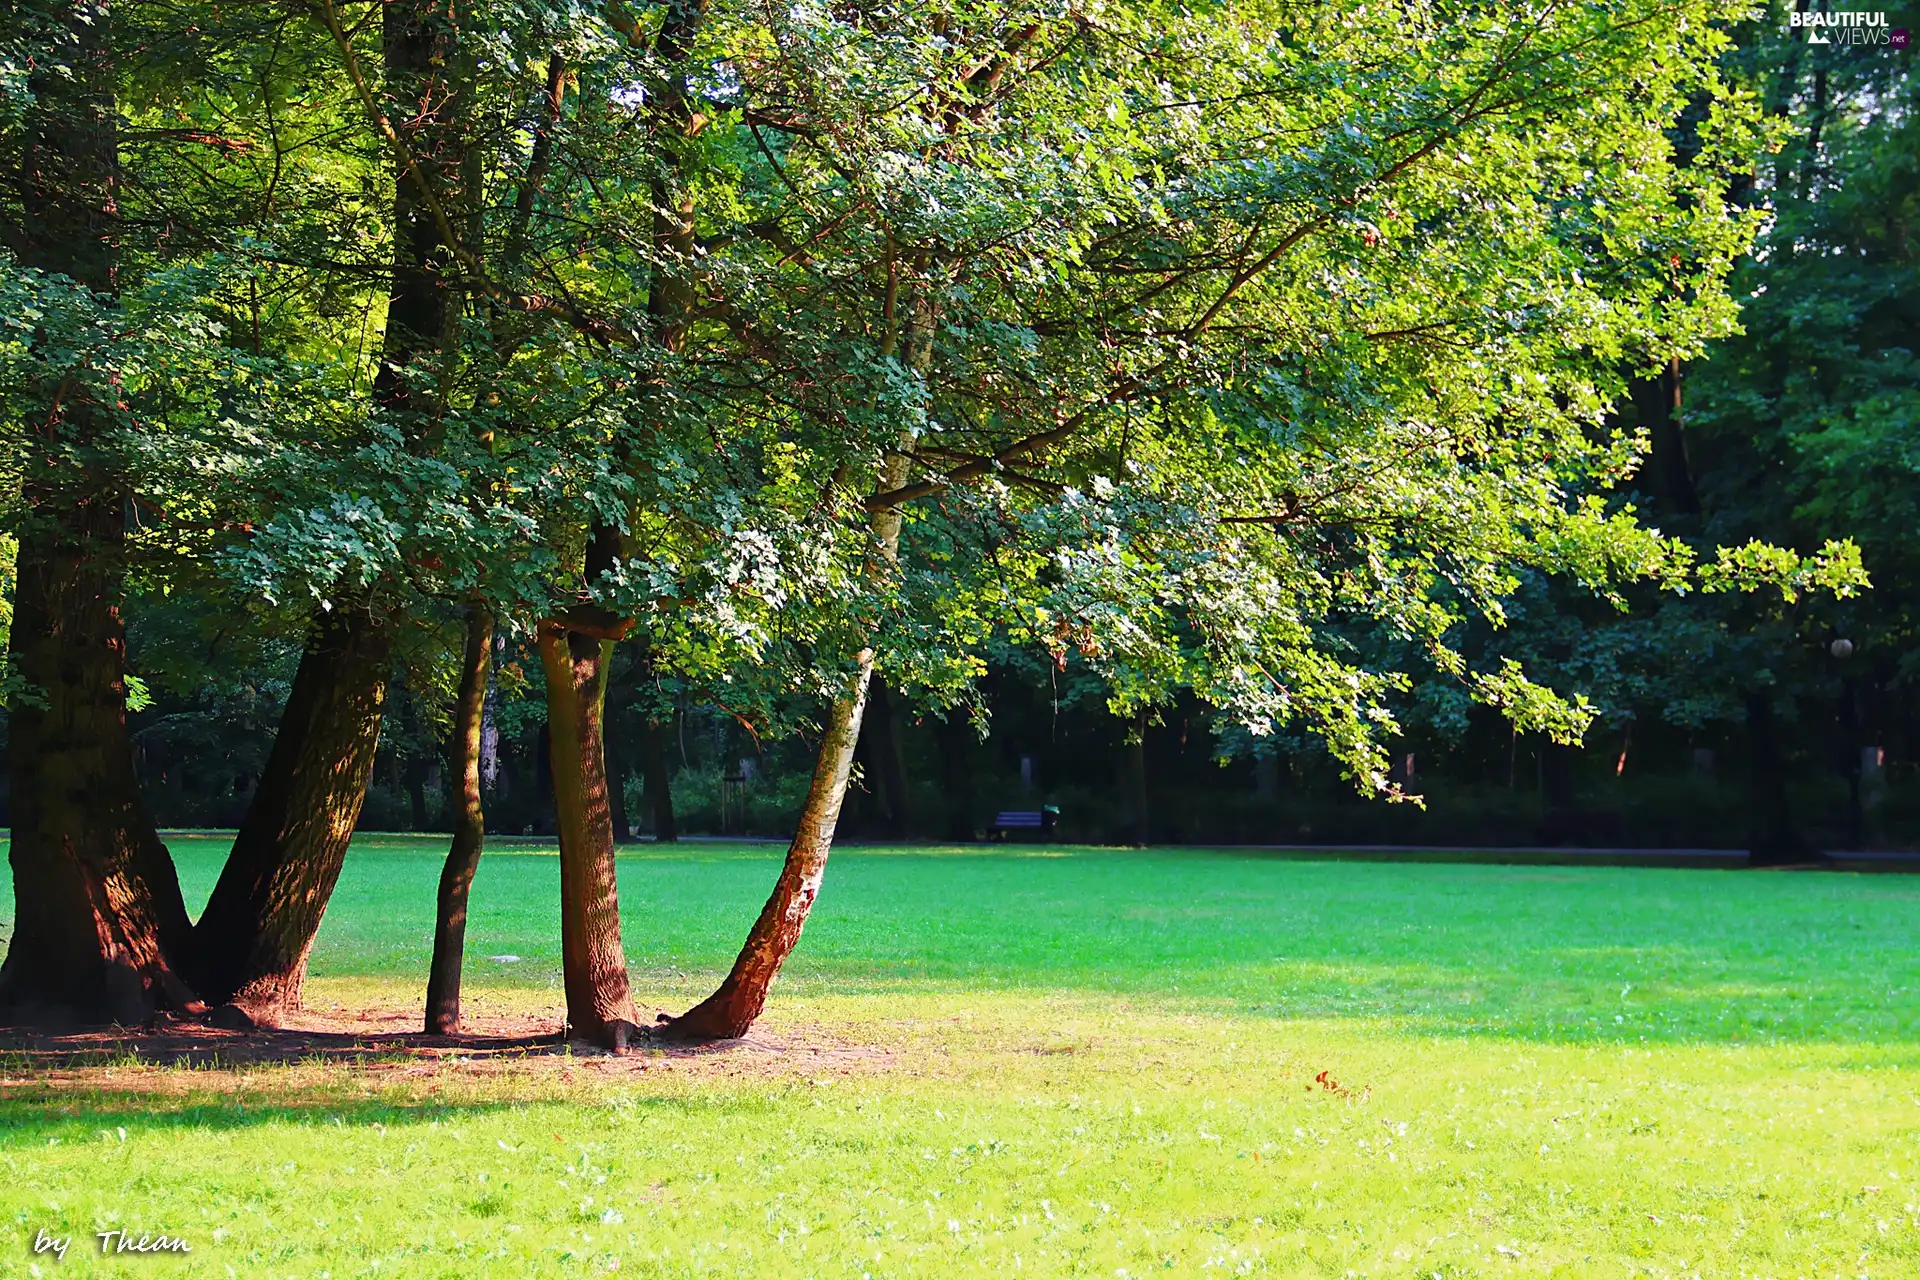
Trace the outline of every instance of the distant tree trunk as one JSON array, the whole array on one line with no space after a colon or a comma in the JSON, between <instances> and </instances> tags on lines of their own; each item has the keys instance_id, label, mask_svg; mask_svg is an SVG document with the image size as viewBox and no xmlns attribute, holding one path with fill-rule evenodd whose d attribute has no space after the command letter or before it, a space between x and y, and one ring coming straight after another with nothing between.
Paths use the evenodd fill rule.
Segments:
<instances>
[{"instance_id":1,"label":"distant tree trunk","mask_svg":"<svg viewBox=\"0 0 1920 1280\"><path fill-rule=\"evenodd\" d=\"M392 627L364 605L336 608L303 653L267 764L205 912L194 927L190 969L196 986L209 1003L230 1005L256 1026L275 1026L300 1005L308 955L344 861L373 770L387 688Z\"/></svg>"},{"instance_id":2,"label":"distant tree trunk","mask_svg":"<svg viewBox=\"0 0 1920 1280\"><path fill-rule=\"evenodd\" d=\"M941 765L942 787L946 804L946 838L957 843L971 842L974 837L972 810L972 776L971 759L975 738L970 721L956 708L951 708L944 719L934 721L933 731Z\"/></svg>"},{"instance_id":3,"label":"distant tree trunk","mask_svg":"<svg viewBox=\"0 0 1920 1280\"><path fill-rule=\"evenodd\" d=\"M553 835L557 832L555 813L555 783L552 748L552 725L550 719L538 725L533 758L535 809L532 825L534 835Z\"/></svg>"},{"instance_id":4,"label":"distant tree trunk","mask_svg":"<svg viewBox=\"0 0 1920 1280\"><path fill-rule=\"evenodd\" d=\"M1149 714L1143 709L1128 730L1123 747L1121 781L1123 796L1123 842L1136 847L1145 847L1149 841L1149 818L1145 740Z\"/></svg>"},{"instance_id":5,"label":"distant tree trunk","mask_svg":"<svg viewBox=\"0 0 1920 1280\"><path fill-rule=\"evenodd\" d=\"M1544 806L1549 812L1566 813L1578 810L1578 801L1576 789L1575 768L1579 748L1547 740L1540 746L1541 778Z\"/></svg>"},{"instance_id":6,"label":"distant tree trunk","mask_svg":"<svg viewBox=\"0 0 1920 1280\"><path fill-rule=\"evenodd\" d=\"M1745 694L1746 723L1749 749L1749 848L1751 861L1757 865L1778 865L1804 861L1809 855L1792 813L1785 762L1778 740L1772 692L1765 689Z\"/></svg>"},{"instance_id":7,"label":"distant tree trunk","mask_svg":"<svg viewBox=\"0 0 1920 1280\"><path fill-rule=\"evenodd\" d=\"M1649 433L1650 453L1648 460L1657 508L1665 515L1698 515L1701 509L1689 459L1682 414L1683 367L1676 357L1658 377L1633 381L1630 392L1641 424Z\"/></svg>"},{"instance_id":8,"label":"distant tree trunk","mask_svg":"<svg viewBox=\"0 0 1920 1280\"><path fill-rule=\"evenodd\" d=\"M124 488L88 457L103 429L86 388L62 379L35 418L18 494L27 516L20 528L10 651L16 677L26 691L12 699L9 755L15 931L0 973L0 1019L26 1021L141 1021L160 1010L195 1010L198 1004L169 961L189 928L173 865L140 800L125 723L125 642L118 606L124 592ZM29 72L30 103L23 119L19 196L27 217L6 236L22 264L65 275L102 296L114 292L116 266L117 112L109 4L98 0L61 5L60 55Z\"/></svg>"},{"instance_id":9,"label":"distant tree trunk","mask_svg":"<svg viewBox=\"0 0 1920 1280\"><path fill-rule=\"evenodd\" d=\"M604 753L609 810L616 844L632 841L632 834L625 794L625 782L627 773L618 720L610 707L604 718Z\"/></svg>"},{"instance_id":10,"label":"distant tree trunk","mask_svg":"<svg viewBox=\"0 0 1920 1280\"><path fill-rule=\"evenodd\" d=\"M641 769L644 800L651 814L653 830L656 841L669 843L677 841L677 829L666 750L666 729L657 719L643 716L640 727Z\"/></svg>"},{"instance_id":11,"label":"distant tree trunk","mask_svg":"<svg viewBox=\"0 0 1920 1280\"><path fill-rule=\"evenodd\" d=\"M431 824L426 798L426 785L429 769L424 759L410 758L404 770L403 780L409 796L411 829L415 832L426 832Z\"/></svg>"},{"instance_id":12,"label":"distant tree trunk","mask_svg":"<svg viewBox=\"0 0 1920 1280\"><path fill-rule=\"evenodd\" d=\"M910 814L902 753L890 696L883 678L874 674L869 683L867 705L862 727L862 740L866 747L882 818L881 833L888 838L903 839L908 833Z\"/></svg>"},{"instance_id":13,"label":"distant tree trunk","mask_svg":"<svg viewBox=\"0 0 1920 1280\"><path fill-rule=\"evenodd\" d=\"M602 715L612 643L549 619L540 625L538 637L547 697L550 752L560 852L563 978L570 1031L617 1052L623 1051L636 1027L619 921L614 838L604 762Z\"/></svg>"},{"instance_id":14,"label":"distant tree trunk","mask_svg":"<svg viewBox=\"0 0 1920 1280\"><path fill-rule=\"evenodd\" d=\"M482 718L489 691L493 630L492 613L483 605L470 607L450 744L450 774L457 789L453 811L454 831L438 887L435 936L426 997L425 1030L431 1034L451 1034L459 1029L465 932L470 890L484 846L485 817L481 773Z\"/></svg>"}]
</instances>

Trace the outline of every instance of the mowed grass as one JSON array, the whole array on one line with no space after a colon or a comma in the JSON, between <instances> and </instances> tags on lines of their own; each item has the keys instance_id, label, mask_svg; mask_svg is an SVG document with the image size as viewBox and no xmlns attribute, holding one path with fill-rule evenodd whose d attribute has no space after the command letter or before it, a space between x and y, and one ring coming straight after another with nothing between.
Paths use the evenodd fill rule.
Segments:
<instances>
[{"instance_id":1,"label":"mowed grass","mask_svg":"<svg viewBox=\"0 0 1920 1280\"><path fill-rule=\"evenodd\" d=\"M1920 1002L1915 991L1920 882L1902 876L1305 862L1188 850L845 849L763 1026L766 1044L692 1059L647 1055L645 1072L584 1054L568 1063L159 1068L132 1062L48 1076L0 1063L0 1219L12 1224L0 1275L419 1276L825 1276L1073 1275L1906 1277L1920 1275ZM622 856L626 941L642 1009L679 1009L717 979L771 882L780 850L694 844ZM313 956L312 1005L414 1007L428 951L439 841L373 837L359 840ZM469 937L469 995L480 1010L558 1015L557 867L550 847L495 844L480 870ZM100 1257L92 1233L118 1226L185 1236L194 1252L181 1257ZM203 900L225 850L221 842L175 842L190 900ZM76 1237L64 1264L28 1252L39 1229Z\"/></svg>"}]
</instances>

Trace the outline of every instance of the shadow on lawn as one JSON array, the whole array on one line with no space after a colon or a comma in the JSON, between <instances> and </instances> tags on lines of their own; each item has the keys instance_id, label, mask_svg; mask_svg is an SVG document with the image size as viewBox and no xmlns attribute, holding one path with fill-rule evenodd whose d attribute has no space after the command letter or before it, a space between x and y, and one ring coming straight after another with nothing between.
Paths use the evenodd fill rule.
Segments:
<instances>
[{"instance_id":1,"label":"shadow on lawn","mask_svg":"<svg viewBox=\"0 0 1920 1280\"><path fill-rule=\"evenodd\" d=\"M585 1060L608 1066L630 1064L640 1070L664 1060L696 1061L738 1054L786 1053L786 1047L754 1038L703 1045L640 1042L633 1053L617 1057L584 1042L566 1040L557 1026L506 1034L433 1035L398 1031L342 1031L307 1028L236 1031L185 1020L136 1029L112 1026L53 1031L0 1027L0 1071L41 1072L120 1065L218 1069L266 1066L324 1065L386 1066L493 1063L564 1064Z\"/></svg>"}]
</instances>

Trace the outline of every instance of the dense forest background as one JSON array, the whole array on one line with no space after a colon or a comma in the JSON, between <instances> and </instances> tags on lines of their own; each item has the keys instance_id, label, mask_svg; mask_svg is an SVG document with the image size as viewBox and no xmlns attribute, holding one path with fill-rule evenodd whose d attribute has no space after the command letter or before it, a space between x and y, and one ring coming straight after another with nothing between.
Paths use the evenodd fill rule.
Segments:
<instances>
[{"instance_id":1,"label":"dense forest background","mask_svg":"<svg viewBox=\"0 0 1920 1280\"><path fill-rule=\"evenodd\" d=\"M1857 540L1874 589L1849 600L1804 608L1742 596L1645 594L1617 613L1537 575L1518 593L1501 646L1562 691L1585 694L1599 711L1579 748L1521 732L1440 680L1395 695L1394 774L1425 806L1361 798L1312 734L1251 738L1184 693L1124 720L1109 709L1107 686L1079 659L1001 647L963 705L942 708L881 687L862 729L855 786L839 829L855 839L979 839L999 809L1058 806L1061 837L1083 841L1552 844L1723 847L1773 840L1829 849L1920 845L1920 592L1913 531L1920 526L1920 123L1910 49L1807 44L1778 11L1739 27L1724 70L1791 128L1742 197L1770 211L1755 252L1738 266L1731 288L1745 332L1635 385L1620 421L1649 430L1655 448L1630 491L1615 496L1702 547L1760 539L1806 551L1836 537ZM206 599L137 582L127 608L129 669L140 678L131 721L139 779L161 826L230 828L240 821L262 770L299 655L297 642L224 624ZM621 834L790 834L814 754L804 712L756 720L622 646L609 687L607 751ZM436 663L458 625L422 619L420 643L394 652L392 697L361 829L442 831L451 820L444 758L452 691ZM551 833L553 817L538 658L528 640L500 635L482 737L488 829L505 833ZM1458 635L1466 653L1491 639Z\"/></svg>"}]
</instances>

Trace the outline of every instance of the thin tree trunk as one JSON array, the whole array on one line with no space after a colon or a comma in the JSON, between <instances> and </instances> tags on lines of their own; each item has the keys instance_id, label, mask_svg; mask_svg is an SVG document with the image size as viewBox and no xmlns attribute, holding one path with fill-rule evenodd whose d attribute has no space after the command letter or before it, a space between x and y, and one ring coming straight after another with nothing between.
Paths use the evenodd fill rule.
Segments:
<instances>
[{"instance_id":1,"label":"thin tree trunk","mask_svg":"<svg viewBox=\"0 0 1920 1280\"><path fill-rule=\"evenodd\" d=\"M677 841L677 828L666 751L666 733L660 722L650 717L644 717L640 728L641 768L645 802L651 813L655 841L669 843Z\"/></svg>"},{"instance_id":2,"label":"thin tree trunk","mask_svg":"<svg viewBox=\"0 0 1920 1280\"><path fill-rule=\"evenodd\" d=\"M373 770L387 687L391 632L386 620L361 607L336 610L304 652L265 770L208 905L194 929L191 974L208 1003L229 1005L253 1025L274 1026L299 1007L308 956L355 829Z\"/></svg>"},{"instance_id":3,"label":"thin tree trunk","mask_svg":"<svg viewBox=\"0 0 1920 1280\"><path fill-rule=\"evenodd\" d=\"M618 718L611 707L603 717L603 747L609 808L615 844L631 842L632 835L625 795L625 783L627 771Z\"/></svg>"},{"instance_id":4,"label":"thin tree trunk","mask_svg":"<svg viewBox=\"0 0 1920 1280\"><path fill-rule=\"evenodd\" d=\"M762 1012L773 981L800 938L824 876L857 745L874 655L870 648L861 651L843 692L831 705L805 805L776 886L755 923L728 976L717 990L693 1009L663 1025L662 1034L671 1039L694 1040L732 1039L743 1036Z\"/></svg>"},{"instance_id":5,"label":"thin tree trunk","mask_svg":"<svg viewBox=\"0 0 1920 1280\"><path fill-rule=\"evenodd\" d=\"M1123 825L1123 841L1135 847L1146 847L1149 839L1149 822L1145 738L1148 719L1144 709L1128 729L1123 747L1122 782L1126 819Z\"/></svg>"},{"instance_id":6,"label":"thin tree trunk","mask_svg":"<svg viewBox=\"0 0 1920 1280\"><path fill-rule=\"evenodd\" d=\"M469 893L484 846L485 817L481 773L482 718L489 691L494 618L484 605L470 608L450 745L450 772L457 788L453 835L438 886L435 936L426 997L425 1031L436 1034L451 1034L459 1029L464 945Z\"/></svg>"},{"instance_id":7,"label":"thin tree trunk","mask_svg":"<svg viewBox=\"0 0 1920 1280\"><path fill-rule=\"evenodd\" d=\"M564 622L543 621L537 634L546 685L550 752L560 853L563 975L570 1032L621 1053L636 1028L619 921L614 838L604 763L602 728L606 674L611 655L611 642L568 629Z\"/></svg>"},{"instance_id":8,"label":"thin tree trunk","mask_svg":"<svg viewBox=\"0 0 1920 1280\"><path fill-rule=\"evenodd\" d=\"M1700 514L1700 505L1688 452L1683 419L1683 367L1676 357L1658 377L1635 380L1629 387L1640 425L1648 431L1650 449L1647 464L1651 477L1657 509L1668 517Z\"/></svg>"},{"instance_id":9,"label":"thin tree trunk","mask_svg":"<svg viewBox=\"0 0 1920 1280\"><path fill-rule=\"evenodd\" d=\"M10 651L23 694L12 698L9 758L12 816L9 858L14 876L15 930L0 975L0 1018L24 1021L141 1021L161 1010L196 1010L198 1004L169 961L189 928L173 865L141 801L125 724L125 643L119 603L124 593L124 491L119 481L85 458L101 429L86 388L63 379L50 393L24 462L20 496L28 515L20 530ZM6 236L22 264L65 275L104 297L116 289L117 106L109 4L99 0L65 5L61 45L70 66L51 60L30 73L31 103L23 120L19 194L27 219Z\"/></svg>"},{"instance_id":10,"label":"thin tree trunk","mask_svg":"<svg viewBox=\"0 0 1920 1280\"><path fill-rule=\"evenodd\" d=\"M716 991L684 1015L667 1021L660 1033L669 1039L696 1040L734 1039L744 1035L763 1010L772 984L800 938L822 883L858 742L876 656L871 644L858 652L841 694L829 708L808 794L779 878L727 977ZM880 552L870 571L890 575L897 557L902 524L902 512L895 507L876 512L869 521ZM909 459L901 453L889 455L882 471L882 491L890 492L905 484Z\"/></svg>"},{"instance_id":11,"label":"thin tree trunk","mask_svg":"<svg viewBox=\"0 0 1920 1280\"><path fill-rule=\"evenodd\" d=\"M901 839L906 836L910 816L902 755L892 703L884 679L875 675L869 682L867 709L863 718L862 735L874 773L875 790L882 810L882 833L889 838Z\"/></svg>"},{"instance_id":12,"label":"thin tree trunk","mask_svg":"<svg viewBox=\"0 0 1920 1280\"><path fill-rule=\"evenodd\" d=\"M403 779L409 797L411 830L417 833L425 833L431 824L426 797L426 784L430 771L426 760L415 758L409 760L404 770Z\"/></svg>"}]
</instances>

